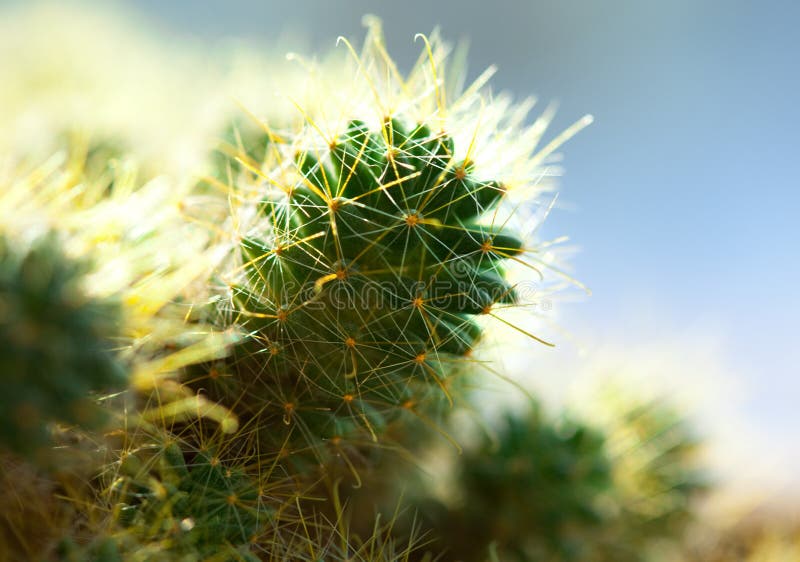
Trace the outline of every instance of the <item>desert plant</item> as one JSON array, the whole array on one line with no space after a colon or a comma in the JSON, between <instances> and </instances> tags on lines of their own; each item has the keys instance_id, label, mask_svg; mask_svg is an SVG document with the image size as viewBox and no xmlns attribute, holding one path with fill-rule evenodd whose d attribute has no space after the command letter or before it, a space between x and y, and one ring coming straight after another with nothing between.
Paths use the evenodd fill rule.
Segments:
<instances>
[{"instance_id":1,"label":"desert plant","mask_svg":"<svg viewBox=\"0 0 800 562\"><path fill-rule=\"evenodd\" d=\"M82 527L84 536L105 528L103 491L96 478L124 447L113 448L106 436L121 432L134 444L137 428L152 419L170 422L204 417L219 431L235 431L237 420L220 406L204 401L178 382L174 376L184 365L224 355L231 338L196 323L187 331L184 306L176 301L179 294L186 298L190 283L209 269L210 258L205 249L184 260L179 252L170 253L174 237L197 248L206 248L202 231L184 222L172 198L182 198L181 190L166 190L156 181L145 186L136 184L136 174L126 167L95 176L94 169L84 172L85 152L58 154L35 169L8 167L0 179L0 333L2 463L4 480L28 471L36 486L2 487L2 505L25 504L26 509L10 509L0 521L2 535L13 538L16 548L1 559L38 559L49 554L60 537ZM59 515L45 534L24 520L26 515L48 511ZM39 468L15 456L15 452L34 458ZM76 521L70 522L64 514L72 513Z\"/></svg>"},{"instance_id":2,"label":"desert plant","mask_svg":"<svg viewBox=\"0 0 800 562\"><path fill-rule=\"evenodd\" d=\"M692 506L708 485L695 454L699 442L674 408L662 402L636 400L621 391L607 411L604 421L546 415L536 403L523 413L508 414L497 435L486 435L483 440L456 460L456 477L448 488L453 492L450 498L416 496L418 508L456 560L485 560L493 555L503 560L544 560L601 562L622 561L640 562L659 559L657 553L670 545L675 546L692 520Z\"/></svg>"},{"instance_id":3,"label":"desert plant","mask_svg":"<svg viewBox=\"0 0 800 562\"><path fill-rule=\"evenodd\" d=\"M358 481L359 466L369 466L369 455L391 448L406 448L421 437L402 428L415 420L437 428L456 400L453 384L482 334L478 317L489 318L517 302L517 291L505 277L505 263L512 259L536 269L538 260L529 244L509 225L508 192L522 190L563 137L535 152L546 118L527 128L521 124L527 108L513 109L504 98L490 102L480 94L483 79L461 94L439 78L448 74L446 46L434 37L408 77L402 77L386 54L378 22L373 22L362 53L348 69L352 74L352 88L327 89L321 78L312 88L330 93L330 99L308 101L313 107L301 108L301 122L278 127L259 122L261 134L238 134L224 144L224 151L235 155L232 163L207 181L226 195L219 216L208 220L228 227L232 256L218 276L223 283L215 323L222 328L235 325L247 336L229 358L211 366L192 383L258 426L264 450L279 456L291 474L339 473L338 465ZM482 122L475 113L486 100Z\"/></svg>"},{"instance_id":4,"label":"desert plant","mask_svg":"<svg viewBox=\"0 0 800 562\"><path fill-rule=\"evenodd\" d=\"M91 398L92 393L121 390L127 386L127 368L114 356L113 347L120 332L120 305L112 300L97 300L86 296L80 283L88 267L63 255L55 235L44 236L21 248L14 248L14 241L0 235L0 372L0 445L30 456L40 453L49 442L47 429L52 421L95 429L103 423L104 413Z\"/></svg>"}]
</instances>

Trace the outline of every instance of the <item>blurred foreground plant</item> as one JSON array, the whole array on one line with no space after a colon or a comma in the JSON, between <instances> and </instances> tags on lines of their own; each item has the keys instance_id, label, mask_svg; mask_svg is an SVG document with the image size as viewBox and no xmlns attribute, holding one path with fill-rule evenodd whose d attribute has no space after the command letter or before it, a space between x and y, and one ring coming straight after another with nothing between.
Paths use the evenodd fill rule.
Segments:
<instances>
[{"instance_id":1,"label":"blurred foreground plant","mask_svg":"<svg viewBox=\"0 0 800 562\"><path fill-rule=\"evenodd\" d=\"M89 429L98 428L104 413L91 399L90 393L124 388L127 384L126 369L113 355L112 346L119 333L118 303L87 298L79 285L84 266L65 257L52 236L35 240L29 248L14 248L11 241L0 234L0 369L4 375L0 384L0 443L16 452L33 455L48 443L47 424L52 421L78 425Z\"/></svg>"}]
</instances>

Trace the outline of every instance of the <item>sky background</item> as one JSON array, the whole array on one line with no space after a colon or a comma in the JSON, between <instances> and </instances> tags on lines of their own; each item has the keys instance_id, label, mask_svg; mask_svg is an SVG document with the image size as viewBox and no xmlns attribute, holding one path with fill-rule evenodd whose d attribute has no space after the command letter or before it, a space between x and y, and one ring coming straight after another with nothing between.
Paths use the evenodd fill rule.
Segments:
<instances>
[{"instance_id":1,"label":"sky background","mask_svg":"<svg viewBox=\"0 0 800 562\"><path fill-rule=\"evenodd\" d=\"M799 39L800 3L767 0L763 2L680 0L666 2L608 0L409 2L356 1L321 2L132 0L125 3L169 33L187 36L212 48L216 43L239 36L274 46L282 37L319 54L333 48L338 34L361 42L361 15L372 12L383 19L389 50L406 69L420 52L413 35L440 26L446 39L470 41L470 72L474 76L491 64L499 66L492 88L560 103L554 133L590 112L596 121L564 147L566 173L561 182L560 205L543 229L546 236L568 234L581 251L572 258L572 273L592 289L592 296L560 309L559 323L573 335L541 364L575 370L580 361L602 356L609 365L623 360L688 385L711 376L732 396L723 425L746 428L749 440L741 446L773 468L800 470L800 376L796 321L800 314L796 284L800 275L800 180ZM551 373L543 368L540 377L569 378L570 372Z\"/></svg>"}]
</instances>

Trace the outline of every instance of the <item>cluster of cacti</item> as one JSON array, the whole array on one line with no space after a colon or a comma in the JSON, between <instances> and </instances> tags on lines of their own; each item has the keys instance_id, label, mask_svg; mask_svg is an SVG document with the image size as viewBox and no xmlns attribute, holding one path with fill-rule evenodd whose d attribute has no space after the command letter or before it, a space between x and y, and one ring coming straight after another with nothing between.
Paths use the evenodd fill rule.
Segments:
<instances>
[{"instance_id":1,"label":"cluster of cacti","mask_svg":"<svg viewBox=\"0 0 800 562\"><path fill-rule=\"evenodd\" d=\"M149 171L141 180L121 144L71 142L68 150L33 170L21 164L0 181L0 335L0 445L12 451L55 450L76 462L35 467L5 451L4 482L22 469L32 476L23 511L0 518L7 546L0 559L112 560L403 560L442 557L481 559L498 554L526 559L619 559L628 539L614 534L622 526L644 537L670 536L676 530L650 527L683 509L696 484L682 481L683 458L666 467L659 455L679 455L685 436L655 444L647 464L631 468L633 496L622 493L628 456L609 449L606 433L578 423L556 426L535 411L526 419L510 417L497 443L468 448L458 461L461 502L423 501L421 489L409 503L419 509L419 522L377 472L413 479L415 461L439 436L459 447L449 426L452 412L468 403L467 380L480 382L482 363L472 357L484 329L503 320L503 309L526 303L505 272L511 263L538 274L549 265L513 212L548 189L546 158L588 118L538 150L549 116L524 125L529 107L485 95L486 74L463 92L446 62L447 48L437 37L426 39L422 58L405 77L386 54L378 24L373 21L362 54L335 69L332 84L313 69L310 89L318 91L293 117L229 126L218 151L208 157L206 176L171 183ZM38 540L26 518L59 505L45 540ZM643 444L664 428L661 419L640 417L622 421L624 428L641 427ZM674 502L663 508L646 503L668 486ZM54 232L41 242L26 242L37 232ZM3 489L1 507L14 501ZM583 556L586 549L613 554ZM375 494L366 510L363 497Z\"/></svg>"}]
</instances>

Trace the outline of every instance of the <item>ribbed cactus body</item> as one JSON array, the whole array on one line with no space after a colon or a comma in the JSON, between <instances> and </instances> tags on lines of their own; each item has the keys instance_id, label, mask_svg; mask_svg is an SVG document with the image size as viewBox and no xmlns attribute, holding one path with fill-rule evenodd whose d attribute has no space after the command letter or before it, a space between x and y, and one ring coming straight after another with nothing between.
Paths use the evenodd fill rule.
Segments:
<instances>
[{"instance_id":1,"label":"ribbed cactus body","mask_svg":"<svg viewBox=\"0 0 800 562\"><path fill-rule=\"evenodd\" d=\"M458 370L454 362L472 350L482 332L474 317L491 311L492 305L514 303L514 291L503 275L501 260L524 251L522 241L485 218L505 194L500 182L479 180L470 161L455 160L453 141L446 133L432 131L428 126L387 119L377 131L356 120L326 148L296 151L291 161L293 181L266 195L258 205L259 219L241 243L243 279L232 287L233 312L251 338L236 354L235 365L220 386L231 385L225 392L260 416L272 412L282 417L290 436L268 432L276 448L289 452L311 449L321 461L324 449L352 443L380 442L386 427L402 413L439 405L450 398L449 377Z\"/></svg>"},{"instance_id":2,"label":"ribbed cactus body","mask_svg":"<svg viewBox=\"0 0 800 562\"><path fill-rule=\"evenodd\" d=\"M23 251L17 251L10 239L0 235L0 444L20 453L33 454L48 442L48 426L52 421L94 429L103 421L102 412L91 399L91 392L123 388L127 380L126 371L113 354L114 336L119 333L119 309L112 301L91 299L84 295L80 284L85 267L64 255L54 236L41 238Z\"/></svg>"}]
</instances>

